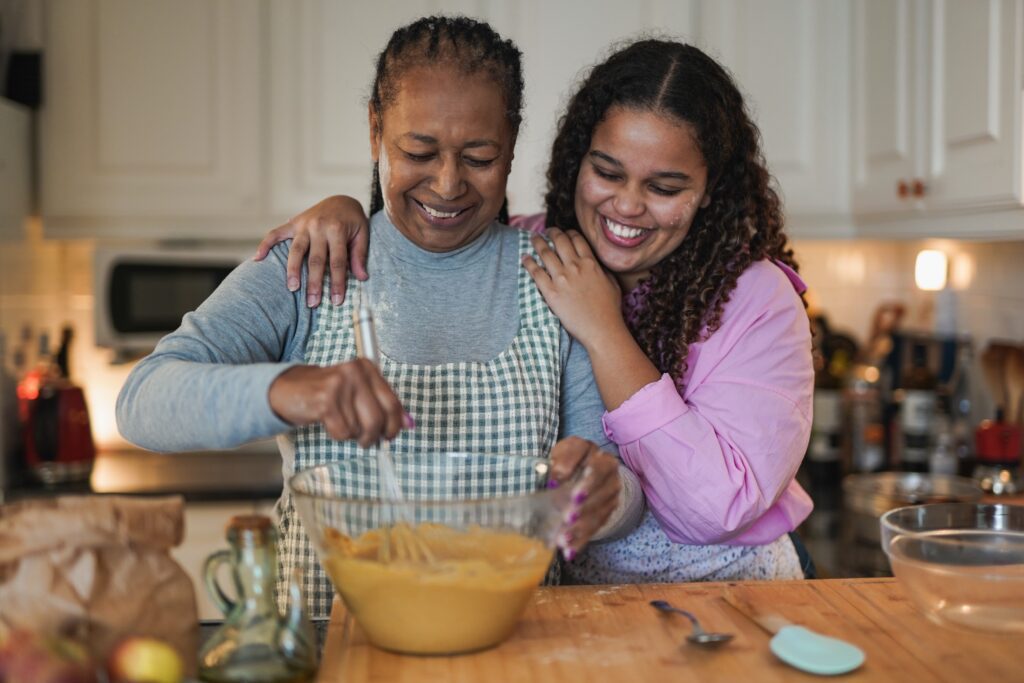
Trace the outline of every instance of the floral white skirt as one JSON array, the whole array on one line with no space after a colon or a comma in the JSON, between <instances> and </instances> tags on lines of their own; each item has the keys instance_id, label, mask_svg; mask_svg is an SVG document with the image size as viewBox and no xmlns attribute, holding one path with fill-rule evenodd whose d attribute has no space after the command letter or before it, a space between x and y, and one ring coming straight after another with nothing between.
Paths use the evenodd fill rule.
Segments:
<instances>
[{"instance_id":1,"label":"floral white skirt","mask_svg":"<svg viewBox=\"0 0 1024 683\"><path fill-rule=\"evenodd\" d=\"M562 571L562 584L604 584L755 580L801 579L804 575L797 552L789 536L784 534L771 543L757 546L711 545L689 545L672 542L666 535L648 509L639 526L627 537L611 542L590 544L573 562L564 564Z\"/></svg>"}]
</instances>

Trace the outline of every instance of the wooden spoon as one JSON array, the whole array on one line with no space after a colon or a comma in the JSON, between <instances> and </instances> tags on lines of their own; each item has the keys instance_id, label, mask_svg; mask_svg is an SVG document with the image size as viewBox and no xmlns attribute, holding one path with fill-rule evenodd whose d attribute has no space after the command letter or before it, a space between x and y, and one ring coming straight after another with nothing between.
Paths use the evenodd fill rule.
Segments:
<instances>
[{"instance_id":1,"label":"wooden spoon","mask_svg":"<svg viewBox=\"0 0 1024 683\"><path fill-rule=\"evenodd\" d=\"M1006 402L1006 421L1012 424L1020 425L1024 419L1022 412L1024 408L1024 347L1007 347L1005 364Z\"/></svg>"},{"instance_id":2,"label":"wooden spoon","mask_svg":"<svg viewBox=\"0 0 1024 683\"><path fill-rule=\"evenodd\" d=\"M1005 412L1006 404L1006 381L1005 368L1007 351L1011 346L1004 344L990 342L980 356L980 360L985 380L992 398L996 413Z\"/></svg>"}]
</instances>

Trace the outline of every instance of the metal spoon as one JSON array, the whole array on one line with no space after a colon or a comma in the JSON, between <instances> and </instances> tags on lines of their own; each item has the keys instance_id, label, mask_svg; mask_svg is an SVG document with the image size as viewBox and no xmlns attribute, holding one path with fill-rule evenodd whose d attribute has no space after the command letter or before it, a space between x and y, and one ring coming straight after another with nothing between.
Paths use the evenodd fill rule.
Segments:
<instances>
[{"instance_id":1,"label":"metal spoon","mask_svg":"<svg viewBox=\"0 0 1024 683\"><path fill-rule=\"evenodd\" d=\"M687 641L693 644L708 647L716 647L729 641L733 638L733 634L727 633L706 632L701 627L695 615L687 611L675 607L663 600L653 600L649 604L662 612L679 614L688 618L692 624L692 631L687 637Z\"/></svg>"}]
</instances>

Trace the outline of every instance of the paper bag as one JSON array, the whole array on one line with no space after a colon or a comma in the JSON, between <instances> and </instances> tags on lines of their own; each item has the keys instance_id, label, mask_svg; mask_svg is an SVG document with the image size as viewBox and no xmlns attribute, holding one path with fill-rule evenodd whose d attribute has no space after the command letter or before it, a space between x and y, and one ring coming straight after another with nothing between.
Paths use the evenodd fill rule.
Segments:
<instances>
[{"instance_id":1,"label":"paper bag","mask_svg":"<svg viewBox=\"0 0 1024 683\"><path fill-rule=\"evenodd\" d=\"M143 498L112 496L76 496L25 501L0 507L0 629L26 628L39 633L73 636L85 645L96 658L103 662L119 639L132 635L161 638L178 651L188 673L194 673L199 639L197 608L191 580L168 552L182 541L184 530L184 503L181 497Z\"/></svg>"}]
</instances>

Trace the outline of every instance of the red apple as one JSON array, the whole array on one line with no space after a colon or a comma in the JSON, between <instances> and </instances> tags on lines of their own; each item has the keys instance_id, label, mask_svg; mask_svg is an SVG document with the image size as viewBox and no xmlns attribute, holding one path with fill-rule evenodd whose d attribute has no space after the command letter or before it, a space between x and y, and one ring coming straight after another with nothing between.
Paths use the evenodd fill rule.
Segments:
<instances>
[{"instance_id":1,"label":"red apple","mask_svg":"<svg viewBox=\"0 0 1024 683\"><path fill-rule=\"evenodd\" d=\"M0 681L7 683L94 683L96 679L94 666L86 650L80 644L65 638L50 638L27 631L21 630L10 633L0 649Z\"/></svg>"},{"instance_id":2,"label":"red apple","mask_svg":"<svg viewBox=\"0 0 1024 683\"><path fill-rule=\"evenodd\" d=\"M180 683L183 677L183 663L177 652L165 642L154 638L134 636L123 640L114 648L108 660L108 672L111 680L115 683L123 682L140 683Z\"/></svg>"}]
</instances>

